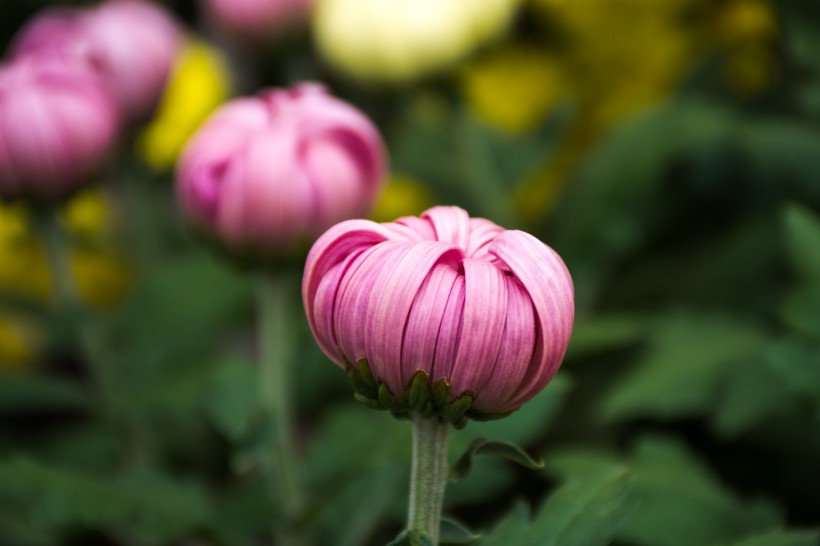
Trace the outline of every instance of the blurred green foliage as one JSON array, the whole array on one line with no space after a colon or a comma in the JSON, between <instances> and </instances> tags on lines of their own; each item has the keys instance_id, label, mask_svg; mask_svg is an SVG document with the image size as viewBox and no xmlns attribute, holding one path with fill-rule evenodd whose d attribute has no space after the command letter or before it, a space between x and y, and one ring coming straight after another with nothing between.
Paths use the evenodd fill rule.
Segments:
<instances>
[{"instance_id":1,"label":"blurred green foliage","mask_svg":"<svg viewBox=\"0 0 820 546\"><path fill-rule=\"evenodd\" d=\"M280 85L305 75L320 79L373 116L387 137L393 171L423 186L423 194L540 237L564 257L576 283L577 317L573 340L560 373L545 391L506 420L471 424L451 436L451 463L478 437L516 442L547 465L543 471L524 470L498 458L476 457L469 477L448 486L445 512L454 518L442 534L453 544L509 545L806 546L819 544L820 512L820 4L814 1L677 0L666 5L629 0L617 25L600 21L604 0L579 2L575 13L559 0L527 2L511 35L447 73L397 89L362 89L318 63L305 35L245 53L244 66L255 85ZM234 266L181 226L173 201L172 173L152 173L126 148L103 186L121 220L111 229L133 277L124 296L100 314L64 315L41 297L3 285L0 332L0 544L10 546L81 545L270 545L270 527L280 507L265 483L272 425L266 421L254 361L253 273ZM299 350L295 375L301 476L311 496L304 522L317 546L363 546L389 543L403 527L410 456L409 425L355 404L342 372L329 364L313 342L299 309L293 315ZM559 94L541 79L523 79L526 92L516 96L504 70L481 70L522 50L546 56L562 86ZM3 44L39 3L5 3L2 21ZM679 61L659 63L643 42L619 43L653 22L649 38ZM535 96L524 117L504 118L510 106ZM91 351L68 333L77 323L91 336ZM516 70L544 67L541 57L515 60ZM172 7L195 28L195 15L181 3ZM87 371L88 359L103 368L96 379Z\"/></svg>"}]
</instances>

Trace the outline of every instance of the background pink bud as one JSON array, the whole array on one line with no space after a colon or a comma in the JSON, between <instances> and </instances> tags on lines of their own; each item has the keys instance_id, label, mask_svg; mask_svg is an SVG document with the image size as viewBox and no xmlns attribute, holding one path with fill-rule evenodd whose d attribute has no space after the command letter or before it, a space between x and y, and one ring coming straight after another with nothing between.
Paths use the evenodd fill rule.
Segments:
<instances>
[{"instance_id":1,"label":"background pink bud","mask_svg":"<svg viewBox=\"0 0 820 546\"><path fill-rule=\"evenodd\" d=\"M308 255L303 282L303 299L310 327L324 353L340 367L366 357L375 378L386 385L395 396L402 396L416 371L424 371L432 381L448 380L453 398L469 390L474 396L473 409L480 412L501 413L515 410L545 387L557 371L569 342L574 317L573 282L562 260L554 251L526 232L505 230L485 219L473 218L457 207L435 207L418 217L406 217L385 225L356 219L335 225L318 239Z\"/></svg>"},{"instance_id":2,"label":"background pink bud","mask_svg":"<svg viewBox=\"0 0 820 546\"><path fill-rule=\"evenodd\" d=\"M6 200L26 196L41 199L56 199L69 192L95 174L114 146L118 128L117 108L108 90L93 73L56 59L22 59L0 66L0 196Z\"/></svg>"},{"instance_id":3,"label":"background pink bud","mask_svg":"<svg viewBox=\"0 0 820 546\"><path fill-rule=\"evenodd\" d=\"M383 145L377 130L365 116L351 106L331 96L318 84L301 84L288 89L268 90L253 98L236 99L216 111L185 147L178 166L178 196L184 211L194 223L232 249L256 252L284 251L301 241L310 242L330 226L342 220L367 214L381 187L383 176Z\"/></svg>"},{"instance_id":4,"label":"background pink bud","mask_svg":"<svg viewBox=\"0 0 820 546\"><path fill-rule=\"evenodd\" d=\"M182 42L180 30L169 13L153 3L137 0L111 0L95 8L87 9L56 8L40 12L21 32L15 40L13 51L15 56L42 55L56 55L86 64L98 71L112 89L126 118L130 120L143 120L159 100Z\"/></svg>"},{"instance_id":5,"label":"background pink bud","mask_svg":"<svg viewBox=\"0 0 820 546\"><path fill-rule=\"evenodd\" d=\"M305 21L308 17L312 4L312 0L202 0L205 9L215 24L222 28L239 35L258 39L275 32L289 25Z\"/></svg>"}]
</instances>

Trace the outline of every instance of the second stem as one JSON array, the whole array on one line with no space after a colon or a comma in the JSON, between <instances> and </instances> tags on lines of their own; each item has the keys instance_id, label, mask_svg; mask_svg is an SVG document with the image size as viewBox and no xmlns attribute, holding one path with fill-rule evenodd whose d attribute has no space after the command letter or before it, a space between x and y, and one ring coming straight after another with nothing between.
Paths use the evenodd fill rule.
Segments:
<instances>
[{"instance_id":1,"label":"second stem","mask_svg":"<svg viewBox=\"0 0 820 546\"><path fill-rule=\"evenodd\" d=\"M304 500L295 463L292 423L292 391L291 370L294 358L293 335L293 302L300 289L296 277L280 272L263 275L259 280L258 294L259 308L258 335L262 402L274 427L274 437L271 453L271 491L281 505L282 521L274 529L278 544L300 546L306 541L298 528L298 522L304 506Z\"/></svg>"}]
</instances>

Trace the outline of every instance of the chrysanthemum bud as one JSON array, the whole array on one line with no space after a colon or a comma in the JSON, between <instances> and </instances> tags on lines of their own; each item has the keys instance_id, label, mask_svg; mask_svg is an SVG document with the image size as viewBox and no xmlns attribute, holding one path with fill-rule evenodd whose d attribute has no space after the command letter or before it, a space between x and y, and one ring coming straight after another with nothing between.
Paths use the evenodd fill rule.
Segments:
<instances>
[{"instance_id":1,"label":"chrysanthemum bud","mask_svg":"<svg viewBox=\"0 0 820 546\"><path fill-rule=\"evenodd\" d=\"M54 8L40 12L23 30L16 39L13 48L14 56L45 55L59 55L66 59L85 64L96 70L112 89L126 118L130 120L143 120L159 100L182 42L181 32L170 14L155 4L139 0L111 0L93 9Z\"/></svg>"},{"instance_id":2,"label":"chrysanthemum bud","mask_svg":"<svg viewBox=\"0 0 820 546\"><path fill-rule=\"evenodd\" d=\"M313 0L202 0L206 10L216 25L237 35L244 37L258 40L269 36L287 27L307 20Z\"/></svg>"},{"instance_id":3,"label":"chrysanthemum bud","mask_svg":"<svg viewBox=\"0 0 820 546\"><path fill-rule=\"evenodd\" d=\"M58 60L59 59L22 59L0 66L0 198L8 200L24 197L42 201L53 201L63 197L93 176L112 150L115 143L119 124L116 105L108 90L93 73Z\"/></svg>"},{"instance_id":4,"label":"chrysanthemum bud","mask_svg":"<svg viewBox=\"0 0 820 546\"><path fill-rule=\"evenodd\" d=\"M483 218L470 218L464 210L454 207L435 207L418 217L405 217L391 223L379 224L364 220L350 220L334 226L318 239L307 257L302 290L309 325L320 347L333 362L347 370L360 401L401 415L414 412L463 425L465 417L485 418L514 411L548 384L561 363L569 341L574 317L573 282L562 260L553 250L526 232L506 230Z\"/></svg>"},{"instance_id":5,"label":"chrysanthemum bud","mask_svg":"<svg viewBox=\"0 0 820 546\"><path fill-rule=\"evenodd\" d=\"M286 252L300 243L310 243L328 227L342 220L367 214L381 187L383 176L383 146L378 131L365 116L353 107L331 96L318 84L302 84L286 89L267 90L255 97L233 100L217 110L186 145L178 165L178 198L185 213L196 226L234 252L267 255Z\"/></svg>"}]
</instances>

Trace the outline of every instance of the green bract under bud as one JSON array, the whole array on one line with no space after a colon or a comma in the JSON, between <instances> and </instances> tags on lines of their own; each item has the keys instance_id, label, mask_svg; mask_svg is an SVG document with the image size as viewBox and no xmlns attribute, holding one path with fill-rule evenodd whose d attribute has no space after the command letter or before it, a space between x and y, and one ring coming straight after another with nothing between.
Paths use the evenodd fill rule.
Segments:
<instances>
[{"instance_id":1,"label":"green bract under bud","mask_svg":"<svg viewBox=\"0 0 820 546\"><path fill-rule=\"evenodd\" d=\"M390 411L397 419L408 419L413 413L429 419L435 418L442 422L447 422L460 429L466 425L469 419L484 421L502 418L513 412L487 413L471 409L474 401L474 394L468 391L456 394L452 394L450 384L444 379L432 382L424 371L417 371L401 393L394 393L383 383L377 380L371 371L368 359L360 359L356 365L346 362L347 376L354 391L354 397L361 403L371 409Z\"/></svg>"}]
</instances>

